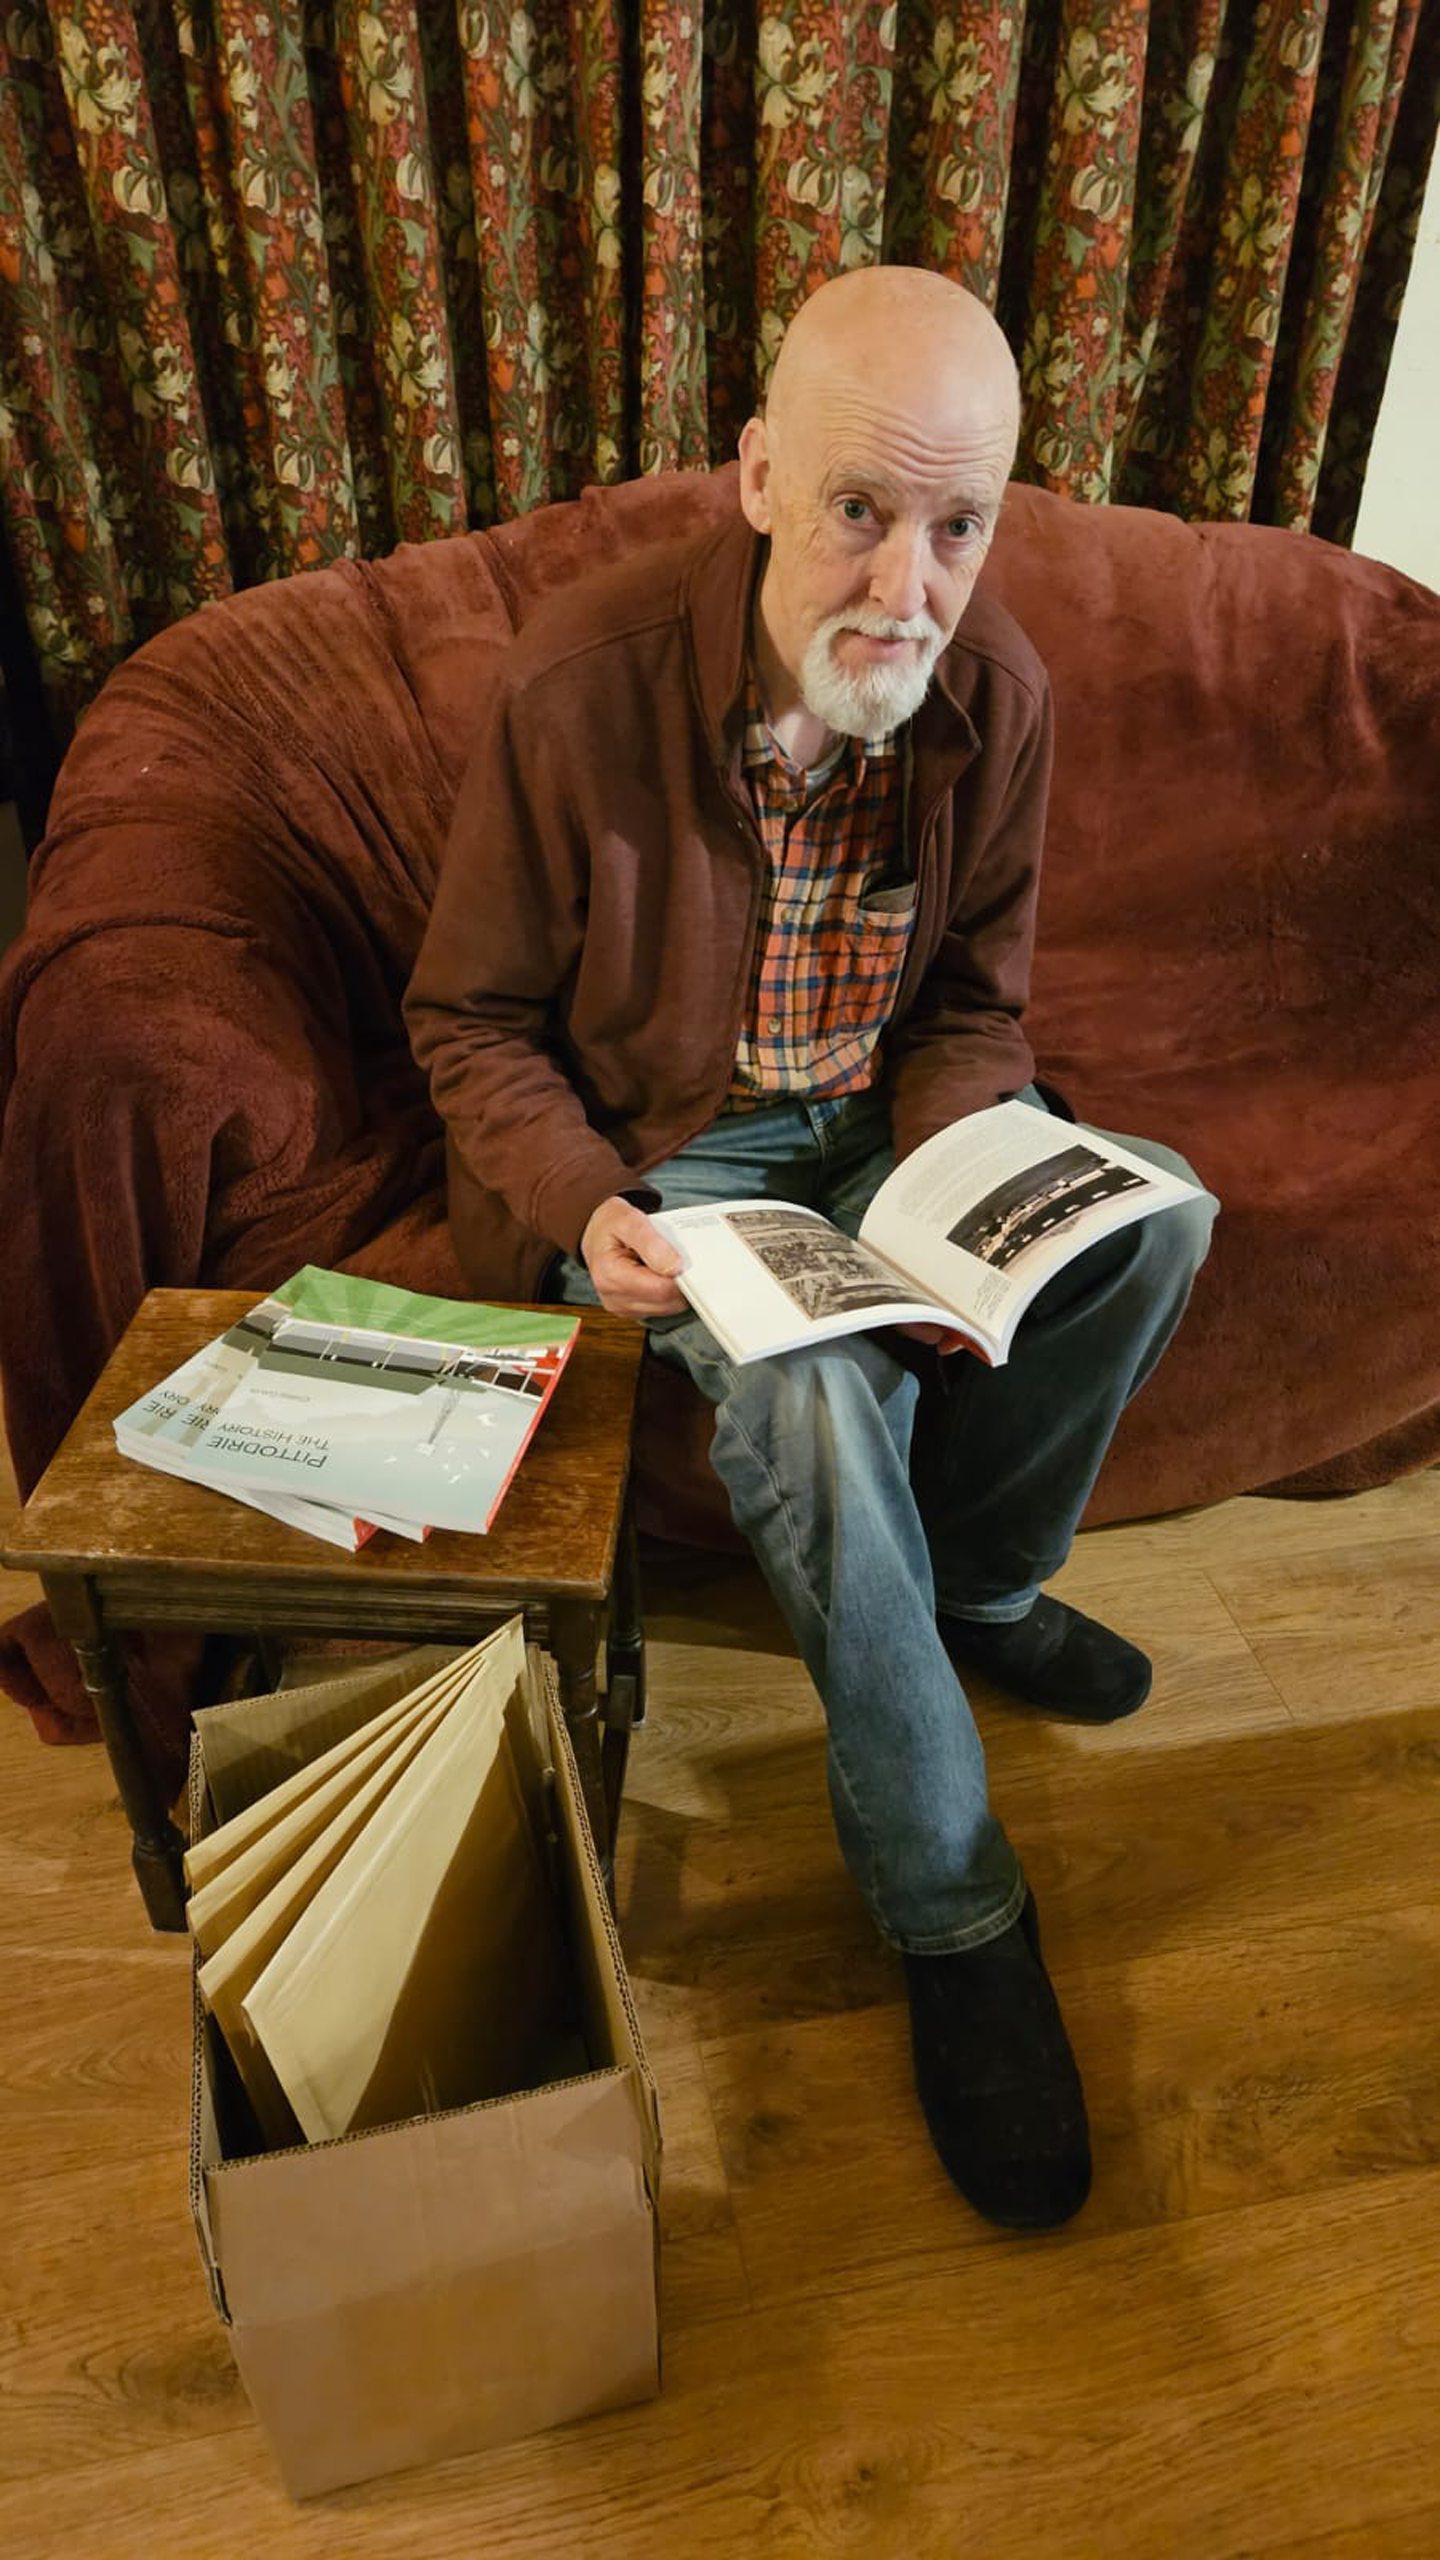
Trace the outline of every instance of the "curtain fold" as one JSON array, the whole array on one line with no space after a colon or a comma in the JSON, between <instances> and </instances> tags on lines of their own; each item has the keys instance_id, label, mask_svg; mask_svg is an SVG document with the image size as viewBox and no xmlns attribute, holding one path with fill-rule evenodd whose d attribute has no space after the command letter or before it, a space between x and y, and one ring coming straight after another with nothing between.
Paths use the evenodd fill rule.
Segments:
<instances>
[{"instance_id":1,"label":"curtain fold","mask_svg":"<svg viewBox=\"0 0 1440 2560\"><path fill-rule=\"evenodd\" d=\"M1066 0L520 0L290 0L15 0L0 20L0 455L4 534L37 663L63 733L120 656L173 618L236 586L493 520L602 481L723 459L762 388L789 315L822 278L883 256L950 273L996 307L1022 367L1021 475L1078 496L1350 534L1440 110L1440 9L1434 0Z\"/></svg>"}]
</instances>

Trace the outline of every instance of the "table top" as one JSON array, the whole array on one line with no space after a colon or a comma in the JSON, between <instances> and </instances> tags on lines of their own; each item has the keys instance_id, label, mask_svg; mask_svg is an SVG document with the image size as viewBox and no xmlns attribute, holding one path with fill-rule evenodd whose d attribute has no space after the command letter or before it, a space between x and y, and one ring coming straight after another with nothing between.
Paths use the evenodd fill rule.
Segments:
<instances>
[{"instance_id":1,"label":"table top","mask_svg":"<svg viewBox=\"0 0 1440 2560\"><path fill-rule=\"evenodd\" d=\"M435 1531L422 1544L382 1531L354 1556L273 1520L222 1494L160 1473L119 1455L112 1433L113 1418L259 1301L263 1291L154 1290L146 1297L79 1416L14 1524L3 1561L16 1571L113 1575L243 1580L334 1597L338 1584L359 1599L450 1591L455 1597L515 1599L542 1592L579 1599L602 1598L609 1589L628 1473L633 1406L645 1331L633 1321L584 1308L572 1353L488 1534Z\"/></svg>"}]
</instances>

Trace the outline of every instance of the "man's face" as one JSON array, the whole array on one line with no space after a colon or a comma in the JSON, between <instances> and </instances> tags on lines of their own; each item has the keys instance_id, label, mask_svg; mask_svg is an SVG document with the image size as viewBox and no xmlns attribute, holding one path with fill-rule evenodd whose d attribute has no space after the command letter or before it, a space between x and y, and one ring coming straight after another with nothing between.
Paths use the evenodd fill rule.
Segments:
<instances>
[{"instance_id":1,"label":"man's face","mask_svg":"<svg viewBox=\"0 0 1440 2560\"><path fill-rule=\"evenodd\" d=\"M833 729L864 736L900 724L923 700L937 656L955 632L989 548L1012 459L1014 424L1003 391L954 383L927 408L850 382L788 411L783 430L753 419L741 439L742 502L750 522L769 535L771 548L760 597L761 618L773 652L807 707Z\"/></svg>"}]
</instances>

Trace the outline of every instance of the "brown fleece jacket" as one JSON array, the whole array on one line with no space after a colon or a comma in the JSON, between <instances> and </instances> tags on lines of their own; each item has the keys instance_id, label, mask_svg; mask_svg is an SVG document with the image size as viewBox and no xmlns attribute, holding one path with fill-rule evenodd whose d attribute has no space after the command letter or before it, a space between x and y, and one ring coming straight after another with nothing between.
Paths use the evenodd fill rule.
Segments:
<instances>
[{"instance_id":1,"label":"brown fleece jacket","mask_svg":"<svg viewBox=\"0 0 1440 2560\"><path fill-rule=\"evenodd\" d=\"M744 679L753 592L764 548L738 514L721 528L600 570L542 608L508 651L458 801L437 896L404 1007L411 1038L450 1136L450 1223L469 1284L485 1294L532 1295L555 1248L574 1251L594 1209L711 1124L729 1084L749 974L766 858L741 779ZM973 598L909 732L906 836L918 897L909 955L881 1052L900 1156L949 1122L1025 1085L1034 1064L1019 1021L1028 991L1051 755L1049 692L1040 660L1010 616L980 593Z\"/></svg>"}]
</instances>

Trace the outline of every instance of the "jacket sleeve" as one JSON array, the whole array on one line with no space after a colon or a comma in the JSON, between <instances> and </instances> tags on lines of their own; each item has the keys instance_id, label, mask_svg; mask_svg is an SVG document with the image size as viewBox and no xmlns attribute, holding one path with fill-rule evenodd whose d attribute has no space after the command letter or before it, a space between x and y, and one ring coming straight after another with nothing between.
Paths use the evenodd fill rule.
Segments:
<instances>
[{"instance_id":1,"label":"jacket sleeve","mask_svg":"<svg viewBox=\"0 0 1440 2560\"><path fill-rule=\"evenodd\" d=\"M1053 719L1048 687L1033 702L1033 711L956 820L971 837L952 846L952 900L936 952L910 1010L894 1027L886 1047L896 1154L899 1158L957 1119L1013 1095L1032 1079L1035 1061L1021 1024L1029 989L1053 747Z\"/></svg>"},{"instance_id":2,"label":"jacket sleeve","mask_svg":"<svg viewBox=\"0 0 1440 2560\"><path fill-rule=\"evenodd\" d=\"M519 1223L573 1253L594 1208L634 1179L620 1155L592 1126L560 1052L560 997L578 963L585 932L590 853L565 784L563 722L542 721L522 682L502 671L460 791L435 901L403 1007L412 1045L457 1153L476 1183L499 1195Z\"/></svg>"}]
</instances>

